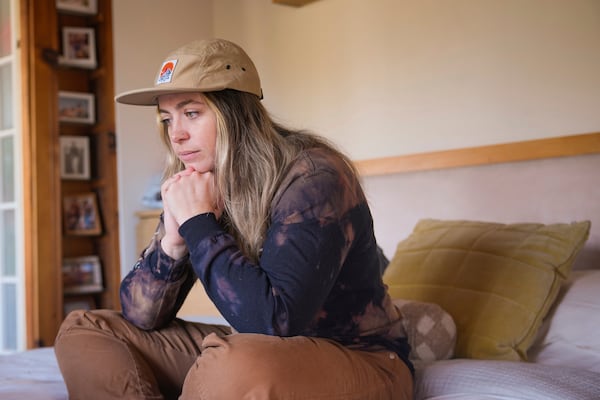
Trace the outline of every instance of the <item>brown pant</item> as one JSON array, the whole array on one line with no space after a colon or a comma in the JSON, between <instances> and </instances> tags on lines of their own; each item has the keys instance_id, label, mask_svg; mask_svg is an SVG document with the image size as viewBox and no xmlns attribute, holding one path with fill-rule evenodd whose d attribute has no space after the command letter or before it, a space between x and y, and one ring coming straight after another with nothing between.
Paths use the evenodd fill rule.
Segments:
<instances>
[{"instance_id":1,"label":"brown pant","mask_svg":"<svg viewBox=\"0 0 600 400\"><path fill-rule=\"evenodd\" d=\"M70 399L172 399L233 400L243 399L254 400L272 399L319 400L331 399L342 400L412 400L413 381L408 368L395 354L388 351L370 352L351 350L331 340L298 336L286 338L256 334L231 334L228 327L195 323L177 320L161 330L151 331L140 330L125 320L119 312L105 310L72 312L63 322L55 343L56 355L69 392Z\"/></svg>"}]
</instances>

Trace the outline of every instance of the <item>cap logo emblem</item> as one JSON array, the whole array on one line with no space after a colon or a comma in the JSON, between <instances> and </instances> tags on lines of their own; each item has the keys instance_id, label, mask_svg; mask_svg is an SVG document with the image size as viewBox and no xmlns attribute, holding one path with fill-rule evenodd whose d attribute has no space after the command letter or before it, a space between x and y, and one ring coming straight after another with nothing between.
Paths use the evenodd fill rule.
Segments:
<instances>
[{"instance_id":1,"label":"cap logo emblem","mask_svg":"<svg viewBox=\"0 0 600 400\"><path fill-rule=\"evenodd\" d=\"M164 62L160 70L160 72L156 82L156 84L170 83L172 81L173 75L174 70L178 60L174 59L175 60L169 60Z\"/></svg>"}]
</instances>

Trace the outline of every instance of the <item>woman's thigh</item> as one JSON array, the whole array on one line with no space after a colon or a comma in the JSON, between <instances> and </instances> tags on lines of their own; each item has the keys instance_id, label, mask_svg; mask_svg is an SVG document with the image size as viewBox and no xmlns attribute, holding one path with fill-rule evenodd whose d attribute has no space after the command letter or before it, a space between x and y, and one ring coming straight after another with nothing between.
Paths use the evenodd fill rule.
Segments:
<instances>
[{"instance_id":1,"label":"woman's thigh","mask_svg":"<svg viewBox=\"0 0 600 400\"><path fill-rule=\"evenodd\" d=\"M372 352L353 350L326 339L299 337L285 338L254 334L234 334L224 337L209 334L202 343L202 354L191 368L183 386L182 399L208 399L212 400L249 399L255 400L270 399L285 400L289 399L384 400L412 400L413 385L411 373L404 363L391 351Z\"/></svg>"}]
</instances>

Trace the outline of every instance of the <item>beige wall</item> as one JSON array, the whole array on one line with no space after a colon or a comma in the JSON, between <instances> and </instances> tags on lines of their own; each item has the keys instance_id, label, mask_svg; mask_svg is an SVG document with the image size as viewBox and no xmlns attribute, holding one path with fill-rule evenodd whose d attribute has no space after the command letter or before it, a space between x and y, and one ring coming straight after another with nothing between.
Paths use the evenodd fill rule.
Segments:
<instances>
[{"instance_id":1,"label":"beige wall","mask_svg":"<svg viewBox=\"0 0 600 400\"><path fill-rule=\"evenodd\" d=\"M185 42L202 36L218 36L233 40L244 46L255 61L262 76L266 105L275 117L294 126L312 129L333 139L355 159L359 159L596 131L600 130L600 10L600 1L594 0L320 0L302 8L275 5L269 0L119 0L114 2L116 92L150 84L162 59L167 52ZM128 270L135 260L134 212L141 208L140 199L152 176L161 172L162 152L155 131L153 111L119 105L117 109L117 132L119 143L120 204L123 270Z\"/></svg>"},{"instance_id":2,"label":"beige wall","mask_svg":"<svg viewBox=\"0 0 600 400\"><path fill-rule=\"evenodd\" d=\"M310 127L331 137L356 159L412 153L595 131L600 127L600 20L600 1L594 0L321 0L299 9L272 5L269 0L215 0L215 34L242 42L256 59L264 77L265 104L277 115L295 125Z\"/></svg>"}]
</instances>

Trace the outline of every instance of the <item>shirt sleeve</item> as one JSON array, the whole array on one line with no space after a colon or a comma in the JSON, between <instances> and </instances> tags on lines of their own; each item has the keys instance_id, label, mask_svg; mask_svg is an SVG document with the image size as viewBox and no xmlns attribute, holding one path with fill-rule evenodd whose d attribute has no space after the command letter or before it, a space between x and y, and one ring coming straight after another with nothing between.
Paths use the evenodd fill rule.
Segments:
<instances>
[{"instance_id":1,"label":"shirt sleeve","mask_svg":"<svg viewBox=\"0 0 600 400\"><path fill-rule=\"evenodd\" d=\"M196 279L195 275L189 264L189 257L186 256L179 260L174 260L164 253L160 246L160 240L162 236L163 226L162 219L149 245L144 251L132 269L121 282L120 291L120 297L123 315L129 321L140 328L147 330L158 329L174 319Z\"/></svg>"},{"instance_id":2,"label":"shirt sleeve","mask_svg":"<svg viewBox=\"0 0 600 400\"><path fill-rule=\"evenodd\" d=\"M237 331L286 336L301 334L318 314L337 277L352 233L345 226L339 200L345 196L345 189L334 171L321 171L301 174L288 182L272 208L270 224L258 263L253 263L240 252L233 237L224 231L212 214L197 216L186 221L180 228L180 233L185 240L189 250L192 267L202 282L208 295L225 318Z\"/></svg>"}]
</instances>

